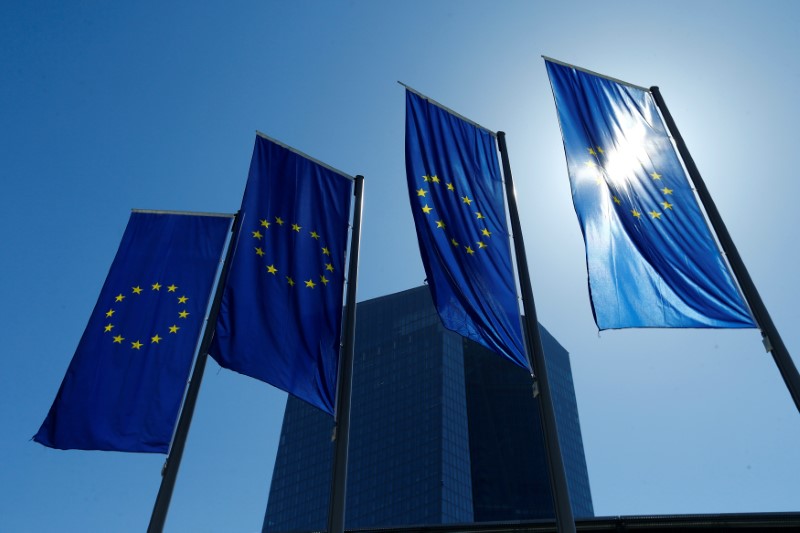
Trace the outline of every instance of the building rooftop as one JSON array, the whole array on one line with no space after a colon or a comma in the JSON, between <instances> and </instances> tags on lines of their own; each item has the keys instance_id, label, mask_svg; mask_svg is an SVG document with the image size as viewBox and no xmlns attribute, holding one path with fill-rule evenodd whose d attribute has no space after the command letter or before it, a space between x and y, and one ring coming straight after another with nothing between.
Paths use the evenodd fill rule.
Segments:
<instances>
[{"instance_id":1,"label":"building rooftop","mask_svg":"<svg viewBox=\"0 0 800 533\"><path fill-rule=\"evenodd\" d=\"M697 531L720 533L726 532L745 533L757 533L767 531L800 531L800 512L775 513L709 514L683 515L654 515L601 517L575 520L577 532L604 532L673 533ZM531 521L439 525L396 528L372 528L368 530L354 529L347 531L351 533L379 532L384 533L516 533L524 532L557 533L555 523L551 520L533 520Z\"/></svg>"}]
</instances>

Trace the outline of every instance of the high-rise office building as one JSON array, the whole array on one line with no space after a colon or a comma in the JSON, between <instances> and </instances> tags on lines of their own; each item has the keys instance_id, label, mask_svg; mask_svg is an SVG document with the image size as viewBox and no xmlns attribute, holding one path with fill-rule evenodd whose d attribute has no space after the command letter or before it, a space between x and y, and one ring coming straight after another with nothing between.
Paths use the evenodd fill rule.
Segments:
<instances>
[{"instance_id":1,"label":"high-rise office building","mask_svg":"<svg viewBox=\"0 0 800 533\"><path fill-rule=\"evenodd\" d=\"M554 514L538 408L527 372L477 344L443 328L426 286L358 303L357 316L346 511L346 528L357 528L551 518ZM333 456L332 417L290 396L287 403L264 523L264 531L279 532L324 530L326 523ZM541 327L542 336L573 511L576 517L594 516L568 353Z\"/></svg>"}]
</instances>

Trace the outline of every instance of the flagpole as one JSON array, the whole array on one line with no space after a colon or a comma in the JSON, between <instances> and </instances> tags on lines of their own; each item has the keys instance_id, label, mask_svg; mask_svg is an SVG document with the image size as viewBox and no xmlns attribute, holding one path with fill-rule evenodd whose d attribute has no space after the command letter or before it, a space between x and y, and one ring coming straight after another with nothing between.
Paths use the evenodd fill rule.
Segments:
<instances>
[{"instance_id":1,"label":"flagpole","mask_svg":"<svg viewBox=\"0 0 800 533\"><path fill-rule=\"evenodd\" d=\"M650 91L665 120L687 169L722 248L738 281L762 334L762 340L767 351L771 353L782 377L791 395L796 407L800 412L800 375L751 278L739 254L716 206L667 107L658 87L652 86Z\"/></svg>"},{"instance_id":2,"label":"flagpole","mask_svg":"<svg viewBox=\"0 0 800 533\"><path fill-rule=\"evenodd\" d=\"M216 320L218 316L227 276L235 247L233 237L228 247L203 336L198 354L192 374L169 454L162 469L162 480L156 499L147 531L149 533L161 533L164 527L170 503L198 395L208 356L208 352L215 330ZM239 217L238 212L234 217L232 228L235 238Z\"/></svg>"},{"instance_id":3,"label":"flagpole","mask_svg":"<svg viewBox=\"0 0 800 533\"><path fill-rule=\"evenodd\" d=\"M346 292L344 338L342 343L334 426L334 459L328 517L327 533L343 533L345 520L346 490L352 382L352 371L354 355L356 315L356 298L358 261L362 220L363 188L364 177L358 174L355 178L355 203Z\"/></svg>"},{"instance_id":4,"label":"flagpole","mask_svg":"<svg viewBox=\"0 0 800 533\"><path fill-rule=\"evenodd\" d=\"M538 323L516 199L504 132L498 130L497 139L502 161L509 212L514 240L515 256L519 273L523 304L526 343L526 354L534 374L534 383L539 392L538 402L550 477L558 533L574 533L576 529L571 507L564 465L558 437L558 432L546 367L546 363Z\"/></svg>"}]
</instances>

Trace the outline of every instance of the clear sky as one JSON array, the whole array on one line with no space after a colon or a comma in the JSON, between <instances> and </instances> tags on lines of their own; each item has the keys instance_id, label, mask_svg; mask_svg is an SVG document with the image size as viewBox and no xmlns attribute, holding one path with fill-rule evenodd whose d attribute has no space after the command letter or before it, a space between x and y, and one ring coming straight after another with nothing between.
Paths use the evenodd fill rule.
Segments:
<instances>
[{"instance_id":1,"label":"clear sky","mask_svg":"<svg viewBox=\"0 0 800 533\"><path fill-rule=\"evenodd\" d=\"M5 200L0 216L3 370L0 374L0 529L10 531L144 531L157 493L163 456L47 449L30 441L48 410L92 310L132 208L232 212L239 208L256 129L349 173L367 177L358 294L361 300L421 285L424 278L405 187L403 81L484 126L507 135L539 319L570 352L596 515L800 511L800 417L757 331L693 331L639 330L596 332L588 299L583 242L571 202L564 153L542 54L643 86L659 85L759 291L796 362L800 361L796 303L800 297L796 216L800 187L796 169L800 32L800 4L790 1L555 2L349 1L124 2L7 1L0 19L0 179ZM260 531L287 395L262 383L209 364L167 523L167 531Z\"/></svg>"}]
</instances>

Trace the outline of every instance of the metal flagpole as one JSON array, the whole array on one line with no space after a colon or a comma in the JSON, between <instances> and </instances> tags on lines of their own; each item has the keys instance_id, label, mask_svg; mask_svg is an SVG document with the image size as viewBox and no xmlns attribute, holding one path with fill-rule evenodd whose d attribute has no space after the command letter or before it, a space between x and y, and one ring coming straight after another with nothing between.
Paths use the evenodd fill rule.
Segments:
<instances>
[{"instance_id":1,"label":"metal flagpole","mask_svg":"<svg viewBox=\"0 0 800 533\"><path fill-rule=\"evenodd\" d=\"M508 205L515 247L515 256L519 273L522 293L527 357L534 373L534 383L539 392L538 402L547 457L556 518L557 529L559 533L574 533L576 529L571 507L565 471L558 436L558 432L547 373L545 360L538 323L519 216L504 132L498 131L497 137L503 168Z\"/></svg>"},{"instance_id":2,"label":"metal flagpole","mask_svg":"<svg viewBox=\"0 0 800 533\"><path fill-rule=\"evenodd\" d=\"M346 301L345 306L346 311L343 343L341 350L336 407L334 425L334 459L328 517L327 533L343 533L344 529L350 416L356 317L356 299L358 260L360 245L364 177L358 174L355 178L355 203L347 283Z\"/></svg>"},{"instance_id":3,"label":"metal flagpole","mask_svg":"<svg viewBox=\"0 0 800 533\"><path fill-rule=\"evenodd\" d=\"M169 454L162 470L162 480L152 513L147 533L161 533L164 527L172 495L198 395L208 356L208 352L215 330L216 320L218 316L227 276L235 247L235 237L238 232L239 213L234 216L232 229L234 237L230 241L219 279L206 326L190 381Z\"/></svg>"},{"instance_id":4,"label":"metal flagpole","mask_svg":"<svg viewBox=\"0 0 800 533\"><path fill-rule=\"evenodd\" d=\"M762 340L767 351L771 353L798 411L800 411L800 375L769 314L739 254L715 204L666 105L658 87L652 86L650 91L665 120L696 189L714 230L724 251L762 334Z\"/></svg>"}]
</instances>

